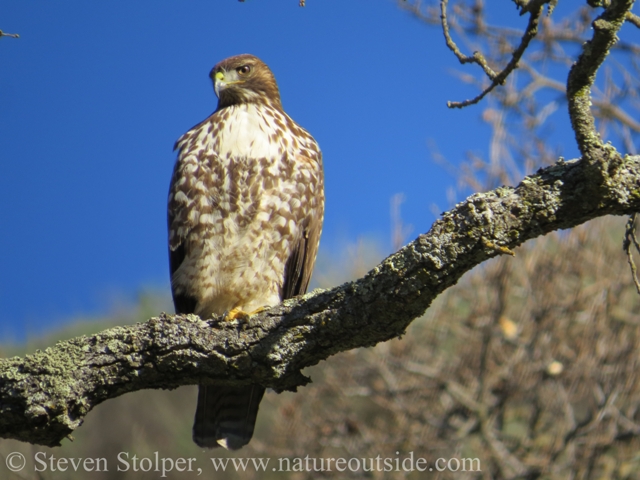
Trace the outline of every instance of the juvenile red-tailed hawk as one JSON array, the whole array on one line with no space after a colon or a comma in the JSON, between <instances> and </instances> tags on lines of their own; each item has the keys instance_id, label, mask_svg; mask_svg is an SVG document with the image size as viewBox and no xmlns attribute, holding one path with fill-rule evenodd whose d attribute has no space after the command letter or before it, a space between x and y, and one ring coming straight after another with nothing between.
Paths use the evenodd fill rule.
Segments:
<instances>
[{"instance_id":1,"label":"juvenile red-tailed hawk","mask_svg":"<svg viewBox=\"0 0 640 480\"><path fill-rule=\"evenodd\" d=\"M219 101L216 112L181 137L176 143L178 155L171 182L168 203L168 222L171 283L176 313L194 313L203 318L225 314L228 320L239 318L306 291L316 258L324 212L323 172L320 148L311 135L292 120L283 110L276 81L268 66L254 56L245 54L225 59L214 67L210 74ZM247 444L252 436L259 405L265 390L260 384L241 387L200 386L192 438L199 446L237 449Z\"/></svg>"}]
</instances>

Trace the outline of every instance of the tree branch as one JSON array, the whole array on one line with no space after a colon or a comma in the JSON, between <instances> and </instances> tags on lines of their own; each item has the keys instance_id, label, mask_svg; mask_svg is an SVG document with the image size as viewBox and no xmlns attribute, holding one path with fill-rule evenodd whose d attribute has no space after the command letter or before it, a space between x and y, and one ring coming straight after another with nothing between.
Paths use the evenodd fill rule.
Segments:
<instances>
[{"instance_id":1,"label":"tree branch","mask_svg":"<svg viewBox=\"0 0 640 480\"><path fill-rule=\"evenodd\" d=\"M6 33L1 30L0 31L0 38L3 37L20 38L19 34L16 34Z\"/></svg>"},{"instance_id":2,"label":"tree branch","mask_svg":"<svg viewBox=\"0 0 640 480\"><path fill-rule=\"evenodd\" d=\"M530 0L526 5L522 6L522 14L529 12L530 16L528 24L522 36L520 44L512 54L512 57L506 67L497 74L490 68L482 53L477 51L470 57L463 55L451 37L449 31L446 8L449 0L441 0L441 16L443 31L448 48L453 51L461 64L470 63L476 63L481 66L485 73L491 81L490 85L474 98L460 102L447 102L448 108L462 108L479 102L498 85L503 85L506 79L518 66L519 62L529 45L532 39L536 36L541 15L545 4L549 2L550 6L554 4L554 0Z\"/></svg>"},{"instance_id":3,"label":"tree branch","mask_svg":"<svg viewBox=\"0 0 640 480\"><path fill-rule=\"evenodd\" d=\"M627 12L625 16L625 20L638 28L640 28L640 17L630 12Z\"/></svg>"},{"instance_id":4,"label":"tree branch","mask_svg":"<svg viewBox=\"0 0 640 480\"><path fill-rule=\"evenodd\" d=\"M590 109L591 103L591 88L595 81L596 74L611 49L618 39L617 34L635 0L612 0L610 5L604 11L592 24L594 33L592 39L584 44L582 52L570 70L567 82L567 96L569 107L569 113L578 146L583 157L591 164L600 168L599 159L608 152L615 154L614 147L604 145L596 130L594 117Z\"/></svg>"},{"instance_id":5,"label":"tree branch","mask_svg":"<svg viewBox=\"0 0 640 480\"><path fill-rule=\"evenodd\" d=\"M428 232L386 259L363 278L326 291L318 290L304 296L287 301L245 322L225 322L218 318L204 321L193 315L175 316L163 314L144 323L110 329L91 336L72 339L25 357L0 360L0 436L50 446L57 445L82 423L84 416L99 403L132 391L151 388L175 388L182 385L203 383L236 385L258 383L278 391L293 390L309 381L300 371L341 351L372 345L402 335L412 320L420 316L440 293L457 282L464 273L488 259L509 251L526 241L554 230L570 228L597 217L610 214L622 215L640 211L640 156L611 158L604 155L600 160L611 177L604 181L584 160L558 163L524 179L516 188L502 187L486 193L473 195L442 216ZM605 166L614 161L621 167L612 170Z\"/></svg>"}]
</instances>

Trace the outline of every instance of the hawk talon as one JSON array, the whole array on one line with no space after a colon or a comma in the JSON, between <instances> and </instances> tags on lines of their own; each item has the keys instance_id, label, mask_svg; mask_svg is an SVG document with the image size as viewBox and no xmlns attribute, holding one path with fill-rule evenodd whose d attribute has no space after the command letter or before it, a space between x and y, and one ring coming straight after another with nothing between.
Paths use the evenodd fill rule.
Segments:
<instances>
[{"instance_id":1,"label":"hawk talon","mask_svg":"<svg viewBox=\"0 0 640 480\"><path fill-rule=\"evenodd\" d=\"M239 307L237 307L229 311L226 311L223 317L224 321L243 320L247 320L251 317L256 315L264 311L270 307L266 306L262 306L250 312L246 312Z\"/></svg>"}]
</instances>

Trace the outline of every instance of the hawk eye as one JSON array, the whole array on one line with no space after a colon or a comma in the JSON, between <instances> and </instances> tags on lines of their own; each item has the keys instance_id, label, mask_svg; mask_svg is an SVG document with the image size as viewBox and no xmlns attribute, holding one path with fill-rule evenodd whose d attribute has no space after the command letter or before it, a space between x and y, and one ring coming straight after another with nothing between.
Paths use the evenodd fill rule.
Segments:
<instances>
[{"instance_id":1,"label":"hawk eye","mask_svg":"<svg viewBox=\"0 0 640 480\"><path fill-rule=\"evenodd\" d=\"M239 75L244 75L242 76L249 74L251 70L251 66L249 65L245 65L238 67L236 70Z\"/></svg>"}]
</instances>

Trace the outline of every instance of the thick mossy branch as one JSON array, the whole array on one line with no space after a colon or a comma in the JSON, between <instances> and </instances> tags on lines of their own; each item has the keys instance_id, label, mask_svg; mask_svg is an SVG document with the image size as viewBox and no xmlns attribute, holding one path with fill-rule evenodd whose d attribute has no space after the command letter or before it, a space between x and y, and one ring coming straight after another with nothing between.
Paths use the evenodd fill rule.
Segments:
<instances>
[{"instance_id":1,"label":"thick mossy branch","mask_svg":"<svg viewBox=\"0 0 640 480\"><path fill-rule=\"evenodd\" d=\"M442 216L428 232L385 260L362 279L325 291L315 291L305 296L289 300L245 322L224 322L217 318L204 321L193 315L181 316L162 315L140 324L110 329L92 336L75 338L25 357L0 360L0 436L54 447L81 424L84 417L97 404L125 393L147 388L171 388L196 383L229 384L258 383L276 390L293 390L309 381L300 371L338 352L375 344L403 334L412 320L421 315L440 293L457 282L463 274L491 257L509 252L525 241L555 230L573 227L594 218L610 214L622 215L640 211L640 156L602 160L604 165L616 160L621 165L605 183L584 161L560 162L526 178L516 188L504 187L482 194L475 194Z\"/></svg>"}]
</instances>

